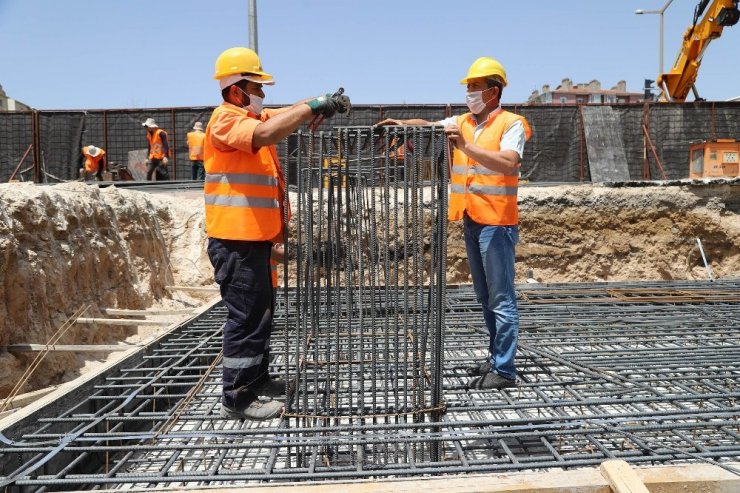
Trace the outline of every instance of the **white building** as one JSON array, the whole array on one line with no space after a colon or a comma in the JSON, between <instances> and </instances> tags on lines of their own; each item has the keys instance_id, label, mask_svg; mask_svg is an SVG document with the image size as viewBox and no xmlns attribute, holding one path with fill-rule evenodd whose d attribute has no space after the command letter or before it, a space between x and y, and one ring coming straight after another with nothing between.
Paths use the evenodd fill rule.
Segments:
<instances>
[{"instance_id":1,"label":"white building","mask_svg":"<svg viewBox=\"0 0 740 493\"><path fill-rule=\"evenodd\" d=\"M27 105L14 99L8 97L0 84L0 111L26 111L32 109Z\"/></svg>"}]
</instances>

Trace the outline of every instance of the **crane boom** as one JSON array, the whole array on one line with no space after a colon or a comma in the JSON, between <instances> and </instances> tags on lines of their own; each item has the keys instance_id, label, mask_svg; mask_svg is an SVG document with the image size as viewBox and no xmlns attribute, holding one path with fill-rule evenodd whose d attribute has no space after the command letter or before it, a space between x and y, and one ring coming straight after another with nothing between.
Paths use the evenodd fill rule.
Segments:
<instances>
[{"instance_id":1,"label":"crane boom","mask_svg":"<svg viewBox=\"0 0 740 493\"><path fill-rule=\"evenodd\" d=\"M657 84L661 91L658 100L681 102L686 100L689 90L692 90L696 99L700 99L695 87L695 83L704 52L711 41L720 37L725 26L734 26L740 18L740 12L738 8L738 0L713 0L707 11L710 0L701 0L695 9L693 23L684 33L681 49L671 70L658 76ZM706 9L705 14L699 22L699 18Z\"/></svg>"}]
</instances>

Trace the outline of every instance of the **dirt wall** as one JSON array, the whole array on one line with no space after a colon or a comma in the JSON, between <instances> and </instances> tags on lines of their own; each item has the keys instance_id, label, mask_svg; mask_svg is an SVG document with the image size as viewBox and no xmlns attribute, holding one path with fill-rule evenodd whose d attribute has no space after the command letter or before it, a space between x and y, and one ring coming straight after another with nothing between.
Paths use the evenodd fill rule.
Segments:
<instances>
[{"instance_id":1,"label":"dirt wall","mask_svg":"<svg viewBox=\"0 0 740 493\"><path fill-rule=\"evenodd\" d=\"M205 255L202 209L201 202L157 196L110 187L102 190L80 183L67 183L54 186L36 186L32 184L0 184L0 346L18 343L46 343L77 309L90 304L86 317L100 316L100 308L144 309L172 296L164 286L175 284L202 285L212 282ZM70 379L85 361L72 353L52 353L34 374L24 392ZM100 344L118 341L133 333L135 329L106 326L76 325L60 340L59 344ZM10 353L0 349L0 397L8 392L34 357L35 353ZM88 357L102 357L106 355L96 354Z\"/></svg>"}]
</instances>

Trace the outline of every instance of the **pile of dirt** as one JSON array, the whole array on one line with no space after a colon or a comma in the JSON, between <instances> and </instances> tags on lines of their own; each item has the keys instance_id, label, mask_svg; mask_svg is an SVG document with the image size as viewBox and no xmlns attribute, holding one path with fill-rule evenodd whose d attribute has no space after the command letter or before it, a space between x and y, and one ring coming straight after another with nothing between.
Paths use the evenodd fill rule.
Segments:
<instances>
[{"instance_id":1,"label":"pile of dirt","mask_svg":"<svg viewBox=\"0 0 740 493\"><path fill-rule=\"evenodd\" d=\"M676 186L611 187L597 186L522 187L520 201L521 242L517 250L517 282L524 282L529 269L540 282L581 282L708 279L696 239L700 240L715 278L740 276L740 180L732 183L685 184Z\"/></svg>"},{"instance_id":2,"label":"pile of dirt","mask_svg":"<svg viewBox=\"0 0 740 493\"><path fill-rule=\"evenodd\" d=\"M45 343L79 307L91 305L85 316L96 317L101 308L191 307L203 304L206 299L168 291L166 285L213 286L213 272L207 257L201 194L167 196L110 188L102 189L76 182L52 186L25 184L0 185L0 346L18 343ZM695 239L700 238L715 278L740 276L740 181L717 183L614 187L585 185L520 187L520 243L517 249L516 282L525 282L529 273L539 282L581 282L638 280L707 279ZM54 352L36 372L24 391L45 387L76 377L84 366L90 368L90 359ZM448 237L447 283L471 283L461 223L449 224ZM112 343L141 335L131 328L74 326L60 344ZM34 356L0 350L0 396L7 394ZM109 355L94 355L98 362Z\"/></svg>"}]
</instances>

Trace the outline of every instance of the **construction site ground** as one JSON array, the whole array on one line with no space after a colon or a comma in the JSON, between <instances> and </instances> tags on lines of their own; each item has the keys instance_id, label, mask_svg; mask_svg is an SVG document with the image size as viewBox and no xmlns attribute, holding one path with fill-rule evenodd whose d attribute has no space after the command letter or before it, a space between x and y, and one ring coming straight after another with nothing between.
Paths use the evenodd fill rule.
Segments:
<instances>
[{"instance_id":1,"label":"construction site ground","mask_svg":"<svg viewBox=\"0 0 740 493\"><path fill-rule=\"evenodd\" d=\"M110 186L103 188L74 182L48 186L18 183L0 185L0 369L0 398L10 395L23 382L21 393L30 395L93 373L134 350L142 343L153 340L178 321L185 320L217 299L212 269L206 253L202 191L185 186L139 191ZM737 281L740 277L740 180L606 185L577 184L525 185L519 190L520 242L517 248L516 282L522 285L529 283L616 283L658 281ZM449 286L468 285L470 281L461 223L451 223L448 230L446 279ZM114 325L103 322L115 309L141 310L138 318L146 318L148 324ZM22 346L51 343L78 349L50 352L30 376L27 371L37 354ZM6 407L4 416L35 398L31 397ZM86 318L86 323L70 323L72 319ZM291 271L289 285L296 278Z\"/></svg>"}]
</instances>

